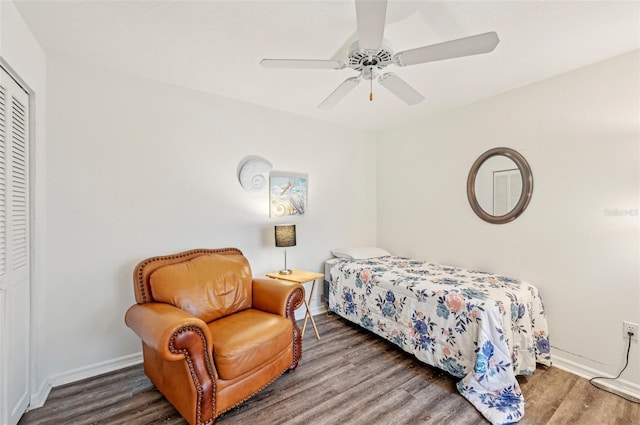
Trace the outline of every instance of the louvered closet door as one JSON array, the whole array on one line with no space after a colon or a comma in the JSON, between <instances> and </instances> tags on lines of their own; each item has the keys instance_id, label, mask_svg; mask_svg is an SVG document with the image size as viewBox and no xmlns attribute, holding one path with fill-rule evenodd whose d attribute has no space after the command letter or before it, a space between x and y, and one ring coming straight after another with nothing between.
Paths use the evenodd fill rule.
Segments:
<instances>
[{"instance_id":1,"label":"louvered closet door","mask_svg":"<svg viewBox=\"0 0 640 425\"><path fill-rule=\"evenodd\" d=\"M28 406L29 398L30 338L29 226L29 208L28 163L29 127L28 94L0 67L0 424L15 425Z\"/></svg>"}]
</instances>

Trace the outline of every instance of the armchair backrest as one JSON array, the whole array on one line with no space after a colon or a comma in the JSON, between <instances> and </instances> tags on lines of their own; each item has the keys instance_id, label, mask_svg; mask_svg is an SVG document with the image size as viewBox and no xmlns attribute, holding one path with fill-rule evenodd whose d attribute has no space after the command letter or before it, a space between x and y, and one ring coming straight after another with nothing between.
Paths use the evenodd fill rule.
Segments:
<instances>
[{"instance_id":1,"label":"armchair backrest","mask_svg":"<svg viewBox=\"0 0 640 425\"><path fill-rule=\"evenodd\" d=\"M192 250L177 254L146 259L139 263L134 272L136 300L139 304L152 301L172 304L207 322L251 307L252 299L252 273L249 263L240 250L233 248L216 250Z\"/></svg>"}]
</instances>

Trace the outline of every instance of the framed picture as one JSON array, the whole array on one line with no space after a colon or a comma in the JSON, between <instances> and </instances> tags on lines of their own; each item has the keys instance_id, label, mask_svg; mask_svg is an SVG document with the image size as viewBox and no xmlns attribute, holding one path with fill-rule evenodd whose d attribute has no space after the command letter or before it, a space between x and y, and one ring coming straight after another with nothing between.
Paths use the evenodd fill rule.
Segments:
<instances>
[{"instance_id":1,"label":"framed picture","mask_svg":"<svg viewBox=\"0 0 640 425\"><path fill-rule=\"evenodd\" d=\"M307 205L307 199L308 177L306 174L302 174L279 172L271 172L269 178L270 200L270 217L302 216L306 213Z\"/></svg>"}]
</instances>

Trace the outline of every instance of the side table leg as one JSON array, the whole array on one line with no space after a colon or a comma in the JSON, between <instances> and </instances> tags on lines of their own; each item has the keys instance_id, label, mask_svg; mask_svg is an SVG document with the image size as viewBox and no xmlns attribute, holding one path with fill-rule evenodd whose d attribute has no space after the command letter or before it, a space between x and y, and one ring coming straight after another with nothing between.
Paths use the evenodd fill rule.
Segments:
<instances>
[{"instance_id":1,"label":"side table leg","mask_svg":"<svg viewBox=\"0 0 640 425\"><path fill-rule=\"evenodd\" d=\"M314 320L312 316L310 314L310 320L312 325L317 339L319 340L320 338L319 333Z\"/></svg>"},{"instance_id":2,"label":"side table leg","mask_svg":"<svg viewBox=\"0 0 640 425\"><path fill-rule=\"evenodd\" d=\"M301 333L301 337L303 337L307 324L309 318L310 316L311 318L309 305L306 299L303 299L303 300L306 310L305 314L302 328Z\"/></svg>"},{"instance_id":3,"label":"side table leg","mask_svg":"<svg viewBox=\"0 0 640 425\"><path fill-rule=\"evenodd\" d=\"M318 340L320 339L319 333L313 317L311 314L308 306L312 299L315 287L316 281L317 280L313 280L311 289L309 295L309 297L307 305L307 312L305 315L305 321L303 327L303 332L306 325L307 313L309 318L313 327L315 335Z\"/></svg>"}]
</instances>

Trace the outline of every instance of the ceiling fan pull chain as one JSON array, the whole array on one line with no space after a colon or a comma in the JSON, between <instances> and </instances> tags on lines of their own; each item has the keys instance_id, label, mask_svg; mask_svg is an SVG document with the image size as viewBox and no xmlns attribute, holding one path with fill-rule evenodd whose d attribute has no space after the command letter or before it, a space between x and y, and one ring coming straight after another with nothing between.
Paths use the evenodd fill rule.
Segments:
<instances>
[{"instance_id":1,"label":"ceiling fan pull chain","mask_svg":"<svg viewBox=\"0 0 640 425\"><path fill-rule=\"evenodd\" d=\"M372 101L373 101L372 83L373 79L373 68L371 68L370 88L370 93L369 100Z\"/></svg>"}]
</instances>

